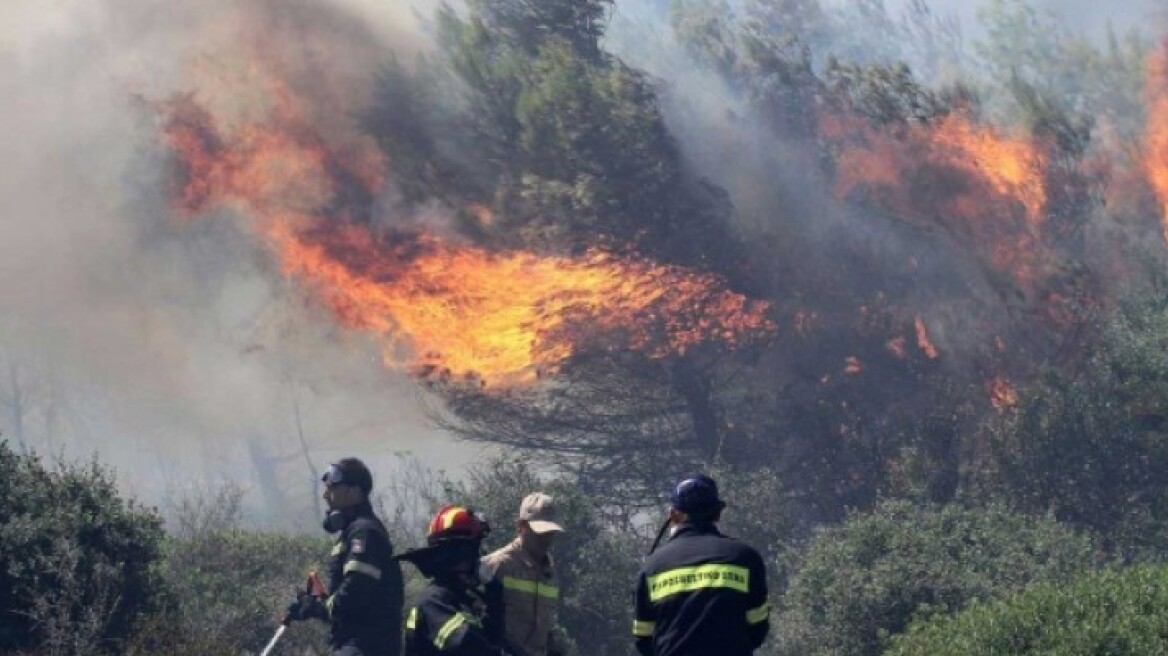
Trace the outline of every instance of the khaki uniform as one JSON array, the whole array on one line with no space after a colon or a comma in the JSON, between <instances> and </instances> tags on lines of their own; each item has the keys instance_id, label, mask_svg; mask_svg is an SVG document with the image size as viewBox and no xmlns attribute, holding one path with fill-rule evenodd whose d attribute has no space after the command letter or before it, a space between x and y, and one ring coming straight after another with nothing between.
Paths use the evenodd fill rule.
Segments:
<instances>
[{"instance_id":1,"label":"khaki uniform","mask_svg":"<svg viewBox=\"0 0 1168 656\"><path fill-rule=\"evenodd\" d=\"M551 631L554 626L559 598L559 589L556 583L554 566L550 557L543 563L538 563L520 546L520 542L517 538L508 545L484 557L483 562L493 573L493 577L502 584L503 594L505 635L512 646L522 648L523 652L520 656L544 656L558 653Z\"/></svg>"}]
</instances>

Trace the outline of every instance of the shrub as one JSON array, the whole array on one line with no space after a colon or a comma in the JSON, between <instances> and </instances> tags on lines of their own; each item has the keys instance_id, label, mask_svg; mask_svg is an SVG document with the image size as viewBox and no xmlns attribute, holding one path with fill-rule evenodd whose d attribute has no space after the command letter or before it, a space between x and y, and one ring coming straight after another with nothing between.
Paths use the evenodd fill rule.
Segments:
<instances>
[{"instance_id":1,"label":"shrub","mask_svg":"<svg viewBox=\"0 0 1168 656\"><path fill-rule=\"evenodd\" d=\"M302 588L310 569L317 569L324 578L323 562L332 546L326 535L312 536L251 531L241 527L243 491L228 485L208 494L191 496L178 503L173 515L174 530L165 542L159 570L168 598L167 608L143 626L131 651L142 654L162 653L181 654L259 652L270 640L288 603L294 598L298 587ZM281 638L281 653L324 654L326 626L319 622L298 622Z\"/></svg>"},{"instance_id":2,"label":"shrub","mask_svg":"<svg viewBox=\"0 0 1168 656\"><path fill-rule=\"evenodd\" d=\"M965 611L953 616L938 616L912 625L907 633L895 637L887 654L891 656L931 656L935 654L993 656L1040 654L1118 656L1152 656L1168 654L1168 571L1164 566L1139 566L1126 569L1114 569L1091 573L1071 585L1037 584L1011 598L987 603L974 603Z\"/></svg>"},{"instance_id":3,"label":"shrub","mask_svg":"<svg viewBox=\"0 0 1168 656\"><path fill-rule=\"evenodd\" d=\"M119 650L137 621L156 608L158 585L152 566L158 561L163 537L162 522L156 511L120 497L111 471L96 464L65 464L50 470L33 453L19 453L0 440L0 651L34 649L46 654L89 654Z\"/></svg>"},{"instance_id":4,"label":"shrub","mask_svg":"<svg viewBox=\"0 0 1168 656\"><path fill-rule=\"evenodd\" d=\"M1093 553L1091 541L1050 520L1017 515L1000 509L970 510L951 505L939 508L921 507L901 501L883 503L870 513L853 515L841 525L824 531L814 538L798 571L794 575L775 629L778 654L830 654L840 656L873 656L880 653L889 636L903 631L914 616L958 611L974 600L992 598L1016 591L1032 581L1064 581L1091 565Z\"/></svg>"}]
</instances>

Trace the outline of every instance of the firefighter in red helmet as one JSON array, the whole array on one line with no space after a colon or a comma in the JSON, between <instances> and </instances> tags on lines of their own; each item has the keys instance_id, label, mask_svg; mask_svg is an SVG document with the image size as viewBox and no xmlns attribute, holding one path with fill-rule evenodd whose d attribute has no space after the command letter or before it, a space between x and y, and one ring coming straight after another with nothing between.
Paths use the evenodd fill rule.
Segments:
<instances>
[{"instance_id":1,"label":"firefighter in red helmet","mask_svg":"<svg viewBox=\"0 0 1168 656\"><path fill-rule=\"evenodd\" d=\"M414 564L430 582L406 614L403 656L434 656L451 654L461 656L506 656L510 653L502 645L502 630L492 622L497 613L488 612L488 607L494 608L497 594L484 590L480 569L481 544L489 530L487 524L467 508L447 504L441 508L431 521L428 530L426 547L409 551L394 557Z\"/></svg>"}]
</instances>

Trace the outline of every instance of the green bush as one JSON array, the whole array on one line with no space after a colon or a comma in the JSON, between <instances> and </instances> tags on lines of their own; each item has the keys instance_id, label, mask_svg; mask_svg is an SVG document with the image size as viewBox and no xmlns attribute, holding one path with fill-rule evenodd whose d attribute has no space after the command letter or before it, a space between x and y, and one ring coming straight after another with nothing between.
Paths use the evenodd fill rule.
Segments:
<instances>
[{"instance_id":1,"label":"green bush","mask_svg":"<svg viewBox=\"0 0 1168 656\"><path fill-rule=\"evenodd\" d=\"M955 506L921 507L901 501L883 503L870 513L853 515L844 524L824 531L813 539L783 601L774 630L777 654L871 656L879 654L890 636L903 631L913 617L961 610L973 600L993 598L1016 591L1033 581L1065 581L1092 564L1093 550L1089 540L1050 520L1012 514L1001 509L969 510Z\"/></svg>"},{"instance_id":2,"label":"green bush","mask_svg":"<svg viewBox=\"0 0 1168 656\"><path fill-rule=\"evenodd\" d=\"M132 651L139 654L187 654L259 652L270 640L288 603L294 599L297 588L303 588L309 571L315 569L328 581L322 565L332 545L323 532L318 536L258 532L241 528L243 490L228 486L207 494L192 496L182 500L171 517L173 529L166 539L159 568L169 602L165 611L150 619L138 633ZM282 653L324 654L326 625L319 622L295 623L281 640Z\"/></svg>"},{"instance_id":3,"label":"green bush","mask_svg":"<svg viewBox=\"0 0 1168 656\"><path fill-rule=\"evenodd\" d=\"M1010 500L1017 507L1032 512L1049 512L1060 520L1106 537L1109 549L1129 558L1162 558L1168 523L1168 294L1157 293L1125 305L1104 326L1102 338L1087 364L1072 372L1051 371L1020 394L1017 407L988 425L990 467L982 473L986 491Z\"/></svg>"},{"instance_id":4,"label":"green bush","mask_svg":"<svg viewBox=\"0 0 1168 656\"><path fill-rule=\"evenodd\" d=\"M887 654L891 656L975 655L982 656L1019 656L1029 654L1069 656L1152 656L1168 654L1168 570L1162 566L1139 566L1091 573L1071 585L1037 584L1011 598L993 602L973 604L965 611L953 616L939 616L912 625L907 633L895 637Z\"/></svg>"},{"instance_id":5,"label":"green bush","mask_svg":"<svg viewBox=\"0 0 1168 656\"><path fill-rule=\"evenodd\" d=\"M50 654L88 654L119 651L137 622L156 607L158 585L153 566L159 559L163 536L162 521L156 511L125 499L118 493L112 472L95 463L65 465L49 470L35 454L15 452L6 442L0 440L0 651L35 650Z\"/></svg>"}]
</instances>

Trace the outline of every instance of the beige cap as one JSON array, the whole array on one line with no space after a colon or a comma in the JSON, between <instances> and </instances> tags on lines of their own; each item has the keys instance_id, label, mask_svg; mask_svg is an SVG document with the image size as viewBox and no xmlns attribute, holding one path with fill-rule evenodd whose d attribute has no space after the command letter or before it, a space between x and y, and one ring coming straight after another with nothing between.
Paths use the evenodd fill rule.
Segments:
<instances>
[{"instance_id":1,"label":"beige cap","mask_svg":"<svg viewBox=\"0 0 1168 656\"><path fill-rule=\"evenodd\" d=\"M534 533L562 532L563 528L555 522L556 514L556 505L553 497L544 493L536 492L527 496L520 505L519 520L526 521Z\"/></svg>"}]
</instances>

